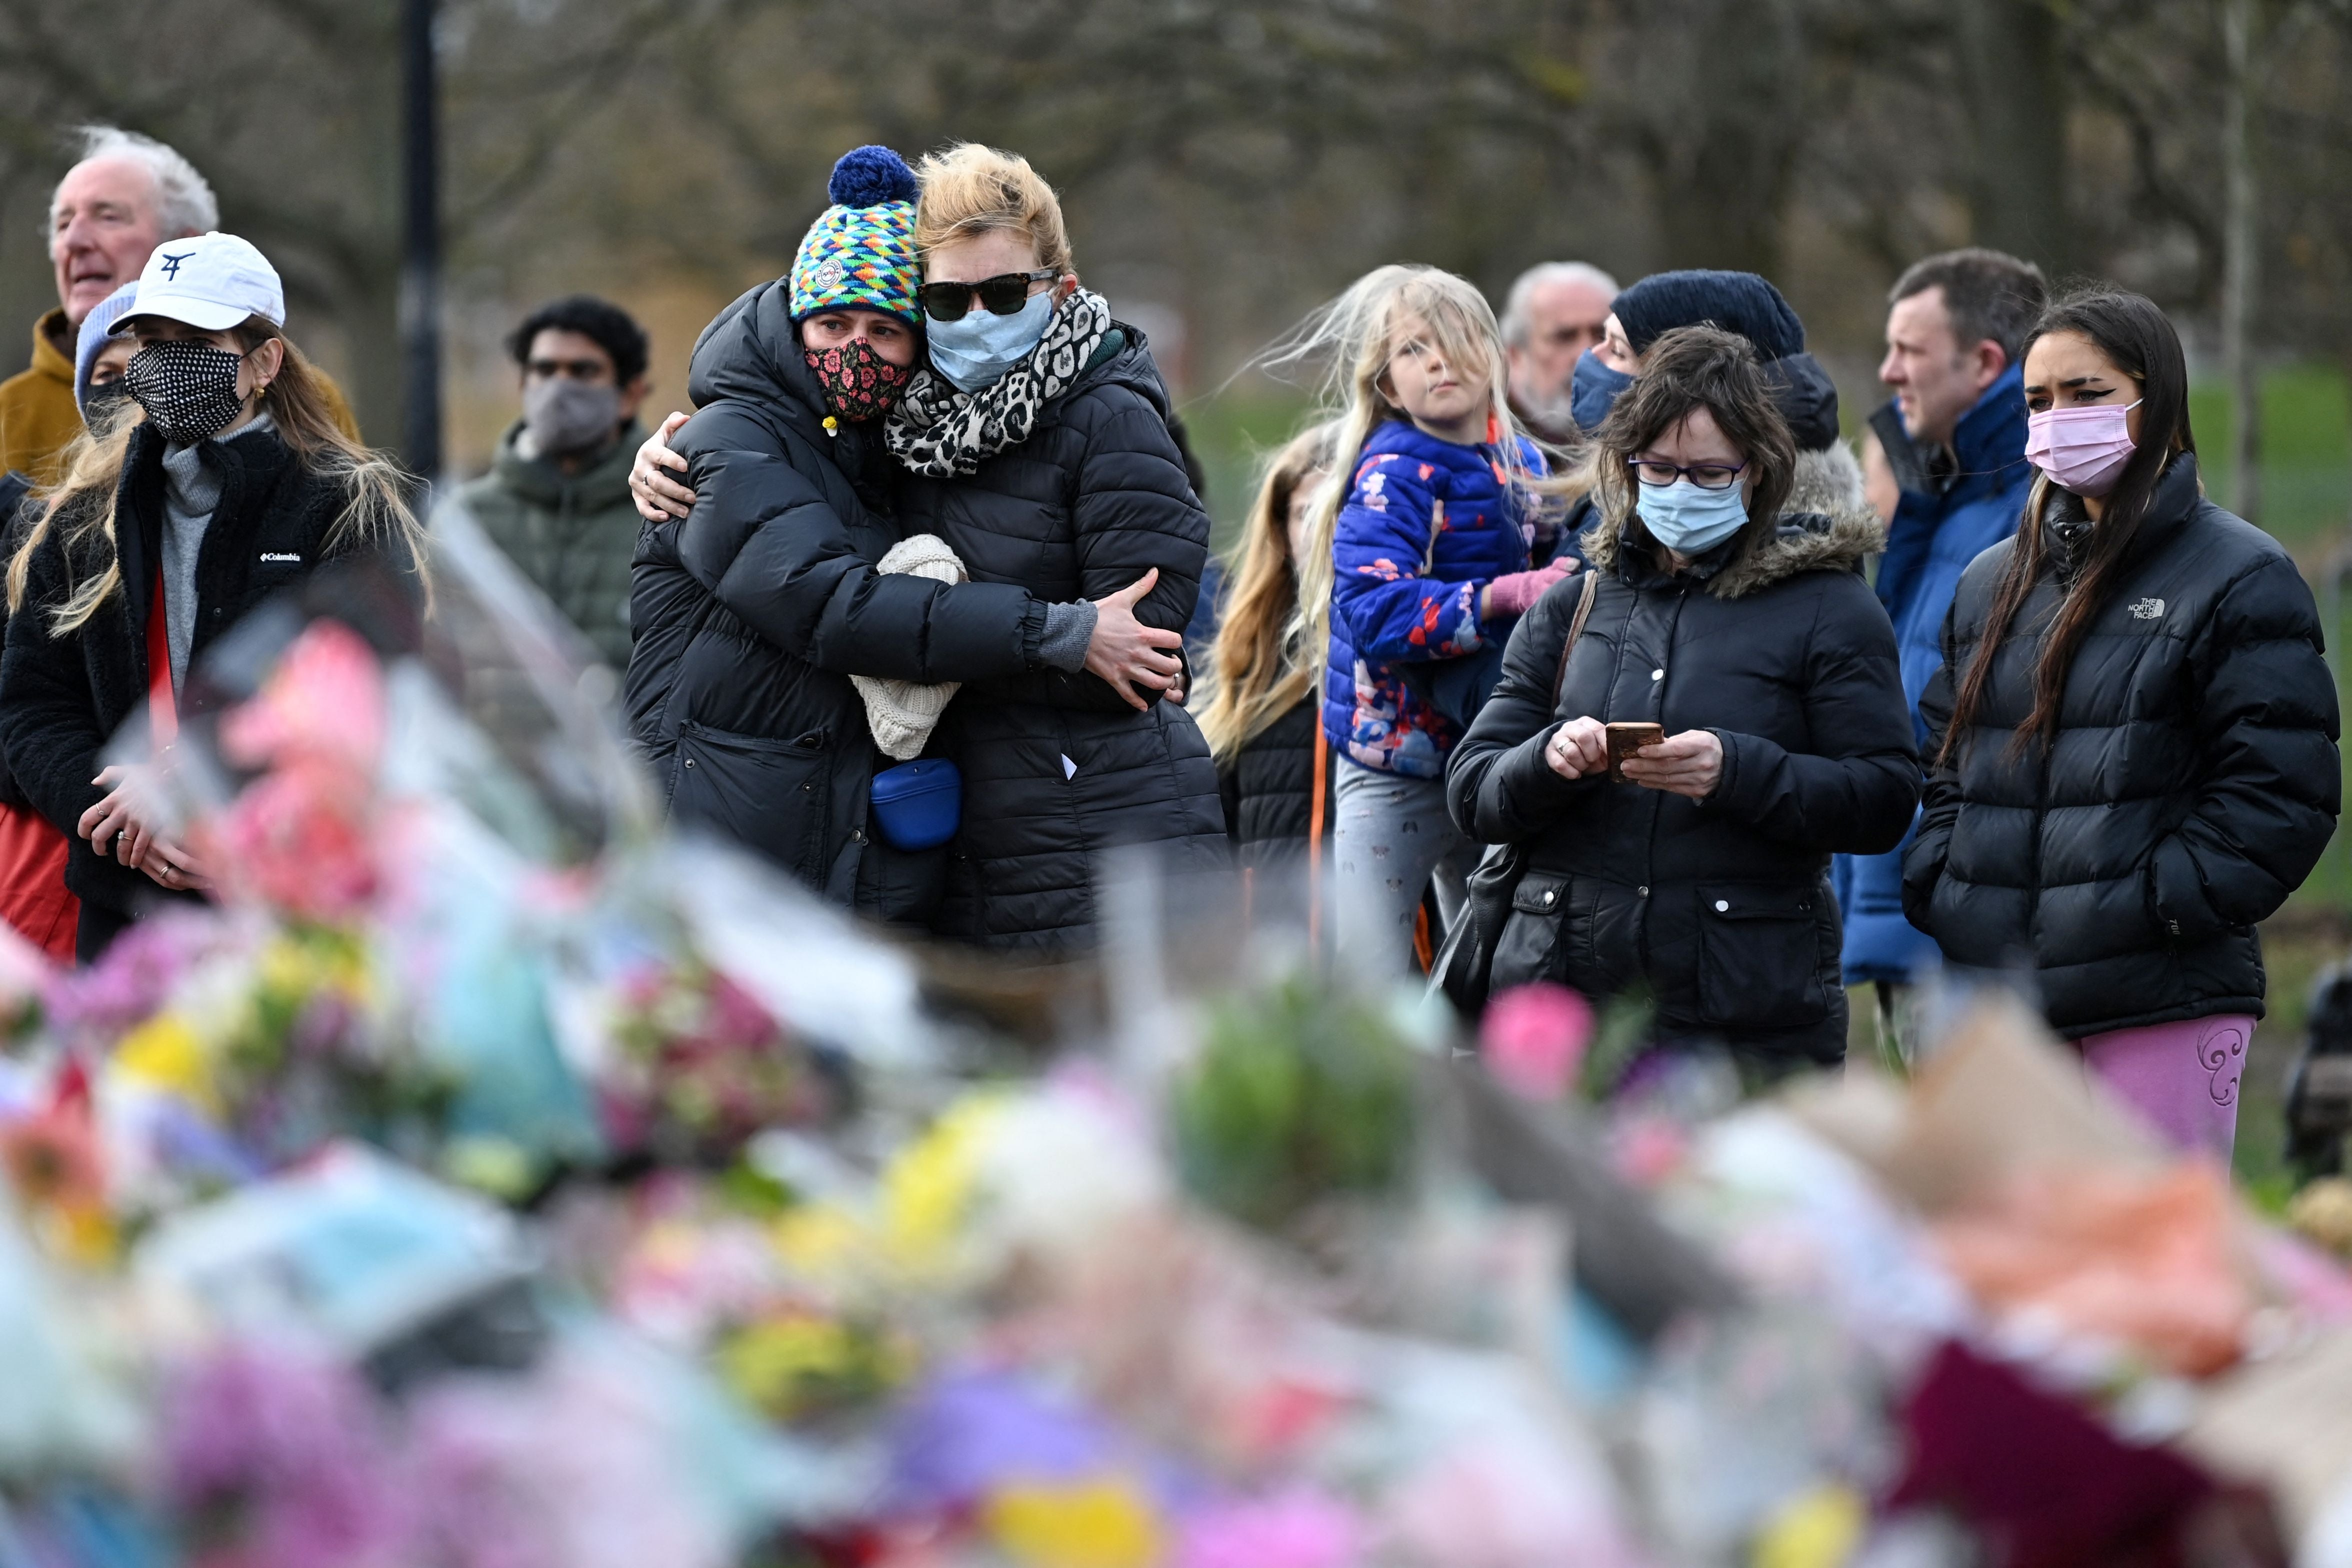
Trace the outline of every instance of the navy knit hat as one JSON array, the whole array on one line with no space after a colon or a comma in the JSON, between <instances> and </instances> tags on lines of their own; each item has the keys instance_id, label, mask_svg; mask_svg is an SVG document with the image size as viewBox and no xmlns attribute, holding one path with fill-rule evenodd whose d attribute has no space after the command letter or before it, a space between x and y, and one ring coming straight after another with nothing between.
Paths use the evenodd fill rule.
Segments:
<instances>
[{"instance_id":1,"label":"navy knit hat","mask_svg":"<svg viewBox=\"0 0 2352 1568\"><path fill-rule=\"evenodd\" d=\"M1664 332L1680 327L1709 323L1748 339L1763 361L1776 360L1805 351L1805 333L1800 318L1771 282L1754 273L1690 268L1649 276L1618 294L1612 307L1635 353L1643 353Z\"/></svg>"},{"instance_id":2,"label":"navy knit hat","mask_svg":"<svg viewBox=\"0 0 2352 1568\"><path fill-rule=\"evenodd\" d=\"M1618 294L1612 308L1635 353L1644 353L1658 337L1676 328L1709 324L1746 338L1756 349L1774 396L1801 450L1820 450L1839 438L1838 406L1834 383L1805 349L1802 321L1773 284L1757 274L1735 271L1690 269L1652 275Z\"/></svg>"}]
</instances>

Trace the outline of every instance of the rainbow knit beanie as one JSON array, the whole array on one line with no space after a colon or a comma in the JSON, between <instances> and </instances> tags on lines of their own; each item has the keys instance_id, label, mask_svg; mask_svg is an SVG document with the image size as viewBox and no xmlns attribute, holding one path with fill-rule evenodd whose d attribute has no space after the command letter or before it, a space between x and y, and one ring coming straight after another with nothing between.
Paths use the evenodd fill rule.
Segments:
<instances>
[{"instance_id":1,"label":"rainbow knit beanie","mask_svg":"<svg viewBox=\"0 0 2352 1568\"><path fill-rule=\"evenodd\" d=\"M832 204L813 224L802 240L789 276L792 318L796 321L823 310L865 308L894 314L919 325L919 268L912 237L917 182L902 157L886 146L867 145L852 150L836 162L827 188Z\"/></svg>"}]
</instances>

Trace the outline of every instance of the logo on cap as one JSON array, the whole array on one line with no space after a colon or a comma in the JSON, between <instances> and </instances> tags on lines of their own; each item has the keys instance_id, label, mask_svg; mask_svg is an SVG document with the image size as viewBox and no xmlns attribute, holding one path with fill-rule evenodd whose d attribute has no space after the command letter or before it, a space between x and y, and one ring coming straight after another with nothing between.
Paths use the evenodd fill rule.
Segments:
<instances>
[{"instance_id":1,"label":"logo on cap","mask_svg":"<svg viewBox=\"0 0 2352 1568\"><path fill-rule=\"evenodd\" d=\"M163 265L163 277L168 280L176 279L176 272L181 264L193 257L194 252L174 255L167 253L162 258Z\"/></svg>"},{"instance_id":2,"label":"logo on cap","mask_svg":"<svg viewBox=\"0 0 2352 1568\"><path fill-rule=\"evenodd\" d=\"M828 291L840 286L845 277L845 268L837 257L825 259L816 269L812 279L815 289L821 291Z\"/></svg>"}]
</instances>

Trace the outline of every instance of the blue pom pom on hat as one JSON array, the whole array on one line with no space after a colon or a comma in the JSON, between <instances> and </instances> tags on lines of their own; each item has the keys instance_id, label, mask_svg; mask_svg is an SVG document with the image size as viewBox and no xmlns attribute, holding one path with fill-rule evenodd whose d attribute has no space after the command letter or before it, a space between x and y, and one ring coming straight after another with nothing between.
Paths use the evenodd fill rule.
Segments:
<instances>
[{"instance_id":1,"label":"blue pom pom on hat","mask_svg":"<svg viewBox=\"0 0 2352 1568\"><path fill-rule=\"evenodd\" d=\"M849 207L867 207L889 202L915 202L919 192L914 174L900 155L886 146L869 143L851 150L836 161L828 184L829 199L834 205Z\"/></svg>"},{"instance_id":2,"label":"blue pom pom on hat","mask_svg":"<svg viewBox=\"0 0 2352 1568\"><path fill-rule=\"evenodd\" d=\"M801 243L789 277L792 314L795 321L824 310L863 308L897 315L914 324L921 321L916 292L920 278L912 238L917 181L904 160L890 148L871 144L854 149L836 161L827 188L832 204L813 224Z\"/></svg>"}]
</instances>

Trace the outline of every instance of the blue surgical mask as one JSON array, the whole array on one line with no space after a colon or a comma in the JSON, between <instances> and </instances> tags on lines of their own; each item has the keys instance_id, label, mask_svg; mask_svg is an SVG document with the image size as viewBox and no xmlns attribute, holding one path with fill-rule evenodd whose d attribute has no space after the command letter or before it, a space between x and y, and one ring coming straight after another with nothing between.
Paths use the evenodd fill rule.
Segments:
<instances>
[{"instance_id":1,"label":"blue surgical mask","mask_svg":"<svg viewBox=\"0 0 2352 1568\"><path fill-rule=\"evenodd\" d=\"M1744 487L1737 482L1721 490L1704 489L1685 478L1666 487L1637 484L1637 511L1647 531L1659 544L1685 557L1696 557L1729 538L1748 521Z\"/></svg>"},{"instance_id":2,"label":"blue surgical mask","mask_svg":"<svg viewBox=\"0 0 2352 1568\"><path fill-rule=\"evenodd\" d=\"M1599 429L1617 397L1633 384L1634 376L1614 370L1600 361L1593 351L1589 350L1580 355L1573 370L1570 396L1571 416L1579 427L1589 436Z\"/></svg>"},{"instance_id":3,"label":"blue surgical mask","mask_svg":"<svg viewBox=\"0 0 2352 1568\"><path fill-rule=\"evenodd\" d=\"M961 320L951 322L925 320L931 367L960 390L971 395L989 386L1028 356L1043 338L1054 310L1054 293L1051 289L1029 296L1021 311L1003 317L981 309L971 309Z\"/></svg>"}]
</instances>

